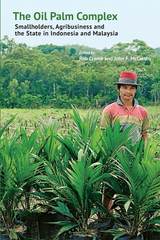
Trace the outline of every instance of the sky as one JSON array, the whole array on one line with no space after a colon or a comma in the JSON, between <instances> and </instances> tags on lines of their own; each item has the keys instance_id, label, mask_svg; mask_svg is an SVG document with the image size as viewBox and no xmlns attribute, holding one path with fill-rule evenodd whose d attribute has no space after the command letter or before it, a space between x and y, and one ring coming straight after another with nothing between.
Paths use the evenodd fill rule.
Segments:
<instances>
[{"instance_id":1,"label":"sky","mask_svg":"<svg viewBox=\"0 0 160 240\"><path fill-rule=\"evenodd\" d=\"M74 44L84 45L98 49L109 48L120 42L130 42L135 39L143 40L150 46L154 48L160 47L160 33L159 29L160 17L160 0L148 0L150 1L142 0L96 0L90 1L92 0L56 0L58 1L50 0L13 0L15 1L7 0L1 0L1 36L8 35L9 38L13 38L18 43L25 43L29 46L35 46L43 44L69 45ZM50 25L61 24L63 25L67 23L72 25L77 24L85 25L105 24L105 31L109 32L114 31L118 32L118 36L107 37L105 36L74 36L70 37L54 36L15 36L15 24L43 24ZM118 21L102 21L99 23L92 21L79 21L75 20L71 21L51 21L48 16L48 20L41 20L37 21L33 19L29 20L15 20L13 12L21 12L24 14L31 14L32 18L35 12L47 12L48 15L51 12L61 13L62 12L75 14L80 11L86 13L93 13L100 14L104 12L108 14L118 14Z\"/></svg>"}]
</instances>

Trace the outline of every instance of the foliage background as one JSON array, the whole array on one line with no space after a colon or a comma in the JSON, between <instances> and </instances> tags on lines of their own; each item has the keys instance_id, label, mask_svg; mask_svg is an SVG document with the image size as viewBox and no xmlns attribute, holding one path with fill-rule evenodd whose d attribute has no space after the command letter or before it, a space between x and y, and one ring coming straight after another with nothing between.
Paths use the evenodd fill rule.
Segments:
<instances>
[{"instance_id":1,"label":"foliage background","mask_svg":"<svg viewBox=\"0 0 160 240\"><path fill-rule=\"evenodd\" d=\"M138 92L138 98L141 104L159 104L160 100L160 48L154 49L150 47L144 42L140 40L134 40L129 43L119 43L108 49L99 50L83 46L75 45L67 46L60 46L52 44L42 45L35 47L30 47L25 44L17 44L6 36L0 41L1 49L0 89L0 107L15 108L30 108L47 107L70 108L72 104L78 107L84 108L93 107L101 107L115 100L117 93L114 83L118 81L119 72L125 70L132 70L137 72L139 81L142 85ZM107 60L97 60L102 58Z\"/></svg>"}]
</instances>

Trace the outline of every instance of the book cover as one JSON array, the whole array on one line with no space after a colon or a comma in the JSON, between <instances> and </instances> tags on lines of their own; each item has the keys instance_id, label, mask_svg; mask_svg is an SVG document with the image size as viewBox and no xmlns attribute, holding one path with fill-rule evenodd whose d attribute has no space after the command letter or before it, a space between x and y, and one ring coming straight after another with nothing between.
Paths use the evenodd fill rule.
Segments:
<instances>
[{"instance_id":1,"label":"book cover","mask_svg":"<svg viewBox=\"0 0 160 240\"><path fill-rule=\"evenodd\" d=\"M11 240L23 239L38 240L64 239L69 240L135 239L139 240L148 239L159 239L160 219L160 86L160 33L159 29L160 15L160 2L156 0L149 1L85 0L26 0L1 0L0 76L0 239ZM135 95L139 102L135 101Z\"/></svg>"}]
</instances>

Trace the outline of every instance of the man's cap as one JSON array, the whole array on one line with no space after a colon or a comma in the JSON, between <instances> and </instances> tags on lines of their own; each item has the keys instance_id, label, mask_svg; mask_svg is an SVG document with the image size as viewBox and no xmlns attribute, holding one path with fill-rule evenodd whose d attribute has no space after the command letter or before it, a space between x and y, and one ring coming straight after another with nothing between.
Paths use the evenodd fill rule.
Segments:
<instances>
[{"instance_id":1,"label":"man's cap","mask_svg":"<svg viewBox=\"0 0 160 240\"><path fill-rule=\"evenodd\" d=\"M141 85L137 83L137 74L135 72L129 71L124 71L120 73L120 76L119 81L115 84L122 85L131 85L136 86Z\"/></svg>"}]
</instances>

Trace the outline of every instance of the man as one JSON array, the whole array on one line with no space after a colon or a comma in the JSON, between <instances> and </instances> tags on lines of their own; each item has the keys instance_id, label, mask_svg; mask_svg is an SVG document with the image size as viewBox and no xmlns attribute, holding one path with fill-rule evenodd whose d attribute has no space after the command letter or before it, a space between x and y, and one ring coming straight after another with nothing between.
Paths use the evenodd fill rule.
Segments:
<instances>
[{"instance_id":1,"label":"man","mask_svg":"<svg viewBox=\"0 0 160 240\"><path fill-rule=\"evenodd\" d=\"M120 77L118 83L117 81L118 94L119 94L118 98L116 102L112 103L105 107L102 113L102 117L100 123L102 128L105 128L107 125L112 126L114 125L115 121L119 120L122 131L129 126L133 126L131 128L130 137L132 141L133 144L137 142L138 140L142 139L146 140L147 138L147 132L149 125L148 114L145 108L139 105L136 99L135 100L135 95L137 90L137 86L139 85L137 82L137 73L128 71L124 71L120 73ZM110 194L107 189L104 189L103 199L103 203L105 207L109 210L111 209L112 205L111 195Z\"/></svg>"},{"instance_id":2,"label":"man","mask_svg":"<svg viewBox=\"0 0 160 240\"><path fill-rule=\"evenodd\" d=\"M141 138L145 140L147 139L147 132L149 125L148 114L145 108L139 105L137 100L135 99L135 95L137 90L137 86L139 85L137 82L137 73L133 72L124 71L120 73L120 77L118 83L117 81L118 91L119 95L117 101L105 107L102 113L101 123L100 123L102 128L104 128L108 125L113 126L116 120L117 122L117 119L120 123L122 130L126 128L131 125L133 126L132 131L130 135L131 135L132 142L134 143L141 139Z\"/></svg>"}]
</instances>

